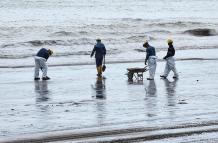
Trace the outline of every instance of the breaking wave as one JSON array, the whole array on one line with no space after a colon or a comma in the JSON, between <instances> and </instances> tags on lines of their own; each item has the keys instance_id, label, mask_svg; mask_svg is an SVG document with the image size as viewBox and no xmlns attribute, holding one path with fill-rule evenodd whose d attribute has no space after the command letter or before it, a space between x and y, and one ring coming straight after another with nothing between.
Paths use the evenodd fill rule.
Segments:
<instances>
[{"instance_id":1,"label":"breaking wave","mask_svg":"<svg viewBox=\"0 0 218 143\"><path fill-rule=\"evenodd\" d=\"M78 51L74 52L69 52L61 53L57 53L51 56L56 57L61 57L72 56L76 55L74 56L84 55L82 56L90 55L91 53L91 51ZM8 54L0 54L0 59L20 59L27 58L35 56L35 54L12 54L14 55ZM109 49L108 51L107 49L107 54L110 55L112 55L120 53L121 52L117 49Z\"/></svg>"},{"instance_id":2,"label":"breaking wave","mask_svg":"<svg viewBox=\"0 0 218 143\"><path fill-rule=\"evenodd\" d=\"M195 22L183 21L185 22L180 21L176 21L174 22L169 22L155 23L150 24L150 25L154 25L160 27L169 27L167 26L176 27L174 26L179 27L194 26L199 25L203 25L204 23L199 22Z\"/></svg>"},{"instance_id":3,"label":"breaking wave","mask_svg":"<svg viewBox=\"0 0 218 143\"><path fill-rule=\"evenodd\" d=\"M75 36L76 34L72 32L62 31L58 31L60 32L56 32L50 35L54 36Z\"/></svg>"},{"instance_id":4,"label":"breaking wave","mask_svg":"<svg viewBox=\"0 0 218 143\"><path fill-rule=\"evenodd\" d=\"M33 46L42 46L47 45L51 46L58 45L66 46L79 45L85 45L94 44L93 40L94 42L95 40L88 38L80 38L78 39L62 40L39 40L29 41L23 44L31 44Z\"/></svg>"},{"instance_id":5,"label":"breaking wave","mask_svg":"<svg viewBox=\"0 0 218 143\"><path fill-rule=\"evenodd\" d=\"M149 20L149 23L147 19L143 19L137 18L136 19L132 18L124 18L120 20L123 20L121 21L130 22L142 22L146 25L150 26L154 27L152 26L161 27L181 27L194 26L207 25L207 23L200 22L188 21L165 21L167 22L163 21L161 22L157 20Z\"/></svg>"},{"instance_id":6,"label":"breaking wave","mask_svg":"<svg viewBox=\"0 0 218 143\"><path fill-rule=\"evenodd\" d=\"M50 45L60 45L64 44L64 41L62 40L35 40L33 41L29 41L25 43L30 44L33 46L37 46Z\"/></svg>"},{"instance_id":7,"label":"breaking wave","mask_svg":"<svg viewBox=\"0 0 218 143\"><path fill-rule=\"evenodd\" d=\"M88 32L86 31L80 31L76 33L77 32L60 31L57 32L53 33L52 32L51 36L58 37L62 37L67 36L71 37L81 35L88 35Z\"/></svg>"},{"instance_id":8,"label":"breaking wave","mask_svg":"<svg viewBox=\"0 0 218 143\"><path fill-rule=\"evenodd\" d=\"M123 18L120 20L124 21L128 21L135 22L144 21L144 19L138 18L133 19L135 18Z\"/></svg>"},{"instance_id":9,"label":"breaking wave","mask_svg":"<svg viewBox=\"0 0 218 143\"><path fill-rule=\"evenodd\" d=\"M126 40L125 39L129 41L130 43L130 41L139 42L146 40L144 39L155 40L155 38L150 36L144 35L139 35L137 36L131 36L124 39L122 40Z\"/></svg>"},{"instance_id":10,"label":"breaking wave","mask_svg":"<svg viewBox=\"0 0 218 143\"><path fill-rule=\"evenodd\" d=\"M59 45L64 46L81 45L93 45L95 41L95 40L87 38L81 38L77 39L63 40L35 40L31 41L23 42L8 44L1 45L1 48L11 47L10 48L14 47L17 48L15 47L26 46L31 46L35 47L42 46L52 46Z\"/></svg>"},{"instance_id":11,"label":"breaking wave","mask_svg":"<svg viewBox=\"0 0 218 143\"><path fill-rule=\"evenodd\" d=\"M195 49L199 50L206 49L217 49L218 47L218 46L179 46L181 47L176 47L176 50L188 50ZM157 52L161 51L166 50L166 47L158 47L157 49L156 47L156 52ZM141 52L145 52L145 49L143 49L135 48L134 51Z\"/></svg>"},{"instance_id":12,"label":"breaking wave","mask_svg":"<svg viewBox=\"0 0 218 143\"><path fill-rule=\"evenodd\" d=\"M171 32L167 30L151 30L153 31L149 31L145 33L152 33L165 34L171 34Z\"/></svg>"}]
</instances>

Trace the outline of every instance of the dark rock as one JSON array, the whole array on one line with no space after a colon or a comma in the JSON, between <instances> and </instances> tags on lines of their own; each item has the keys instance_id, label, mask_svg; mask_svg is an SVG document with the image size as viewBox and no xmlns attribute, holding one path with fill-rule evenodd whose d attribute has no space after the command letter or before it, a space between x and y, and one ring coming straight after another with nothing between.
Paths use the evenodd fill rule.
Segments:
<instances>
[{"instance_id":1,"label":"dark rock","mask_svg":"<svg viewBox=\"0 0 218 143\"><path fill-rule=\"evenodd\" d=\"M187 30L183 33L187 33L195 36L212 36L216 35L216 30L214 29L210 29L206 28L202 29L198 28L200 29L195 29Z\"/></svg>"},{"instance_id":2,"label":"dark rock","mask_svg":"<svg viewBox=\"0 0 218 143\"><path fill-rule=\"evenodd\" d=\"M183 101L179 101L178 104L188 104L188 103Z\"/></svg>"}]
</instances>

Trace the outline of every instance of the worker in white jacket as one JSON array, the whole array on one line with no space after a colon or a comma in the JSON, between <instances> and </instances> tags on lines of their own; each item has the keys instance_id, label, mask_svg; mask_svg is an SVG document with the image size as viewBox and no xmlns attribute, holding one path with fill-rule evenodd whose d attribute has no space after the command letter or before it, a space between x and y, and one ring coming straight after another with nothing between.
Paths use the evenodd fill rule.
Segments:
<instances>
[{"instance_id":1,"label":"worker in white jacket","mask_svg":"<svg viewBox=\"0 0 218 143\"><path fill-rule=\"evenodd\" d=\"M169 47L167 53L167 54L163 59L167 60L166 61L165 70L164 69L164 74L159 77L166 78L167 78L167 77L171 70L175 73L174 74L173 78L178 78L178 73L176 69L174 56L175 54L175 50L173 46L173 41L172 39L168 39L167 42Z\"/></svg>"},{"instance_id":2,"label":"worker in white jacket","mask_svg":"<svg viewBox=\"0 0 218 143\"><path fill-rule=\"evenodd\" d=\"M148 60L149 72L149 78L146 79L149 80L154 80L154 78L156 70L156 60L157 60L155 48L149 45L148 41L146 41L143 45L144 48L146 48L146 54L145 64L146 66Z\"/></svg>"}]
</instances>

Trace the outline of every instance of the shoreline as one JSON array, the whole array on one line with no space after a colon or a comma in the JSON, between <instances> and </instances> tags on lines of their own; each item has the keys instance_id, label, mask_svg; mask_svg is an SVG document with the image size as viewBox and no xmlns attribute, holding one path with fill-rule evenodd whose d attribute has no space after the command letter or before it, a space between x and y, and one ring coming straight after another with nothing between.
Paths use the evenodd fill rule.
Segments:
<instances>
[{"instance_id":1,"label":"shoreline","mask_svg":"<svg viewBox=\"0 0 218 143\"><path fill-rule=\"evenodd\" d=\"M80 66L91 65L95 65L95 63L69 63L67 64L48 64L49 67L63 67L61 66L65 67L66 65L66 67L71 66L78 66L82 65ZM180 59L176 59L176 61L217 61L218 59L218 58L178 58ZM144 59L140 59L142 60L138 60L122 61L110 61L106 63L106 65L109 64L115 64L130 63L137 63L141 62L144 63ZM0 69L15 68L32 68L36 66L34 65L26 65L24 66L0 66ZM162 62L166 60L161 59L157 59L158 62Z\"/></svg>"},{"instance_id":2,"label":"shoreline","mask_svg":"<svg viewBox=\"0 0 218 143\"><path fill-rule=\"evenodd\" d=\"M176 53L175 57L176 61L181 61L202 60L218 60L218 56L217 55L218 49L201 49L195 50L191 49L189 50L177 50ZM91 59L90 57L86 55L87 56L75 57L76 56L70 57L51 57L48 62L48 66L51 67L70 66L95 65L94 58ZM109 64L133 63L142 62L144 65L145 53L145 52L134 53L130 53L126 52L128 53L122 53L113 57L112 55L107 55L106 58L106 65ZM9 68L33 68L34 66L34 60L32 56L31 58L23 59L16 59L18 60L12 59L1 59L0 64L0 69ZM156 59L160 62L161 61L165 61L161 58L164 57L166 53L166 51L160 51L156 53L158 59Z\"/></svg>"}]
</instances>

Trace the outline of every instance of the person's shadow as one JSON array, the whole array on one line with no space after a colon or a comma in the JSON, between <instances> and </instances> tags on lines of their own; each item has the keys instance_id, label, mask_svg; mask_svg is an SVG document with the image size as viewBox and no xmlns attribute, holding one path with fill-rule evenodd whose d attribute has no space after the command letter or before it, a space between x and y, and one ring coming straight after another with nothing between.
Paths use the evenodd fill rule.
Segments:
<instances>
[{"instance_id":1,"label":"person's shadow","mask_svg":"<svg viewBox=\"0 0 218 143\"><path fill-rule=\"evenodd\" d=\"M49 97L49 93L50 93L48 89L48 85L47 81L35 81L35 86L36 100L37 103L41 102L45 102L49 100L50 99Z\"/></svg>"},{"instance_id":2,"label":"person's shadow","mask_svg":"<svg viewBox=\"0 0 218 143\"><path fill-rule=\"evenodd\" d=\"M102 77L98 77L96 80L94 87L92 84L92 88L93 88L95 92L95 96L94 97L98 99L105 99L106 98L105 87L105 79Z\"/></svg>"}]
</instances>

